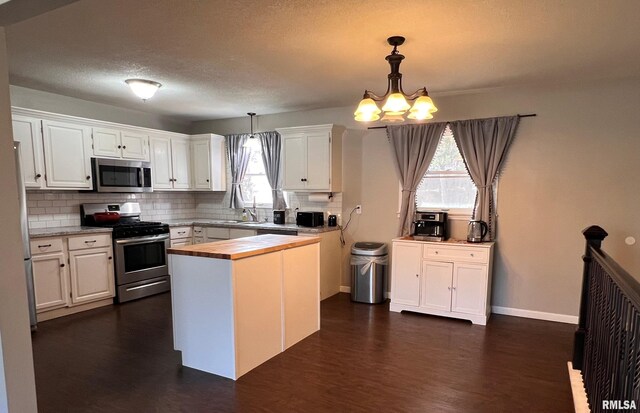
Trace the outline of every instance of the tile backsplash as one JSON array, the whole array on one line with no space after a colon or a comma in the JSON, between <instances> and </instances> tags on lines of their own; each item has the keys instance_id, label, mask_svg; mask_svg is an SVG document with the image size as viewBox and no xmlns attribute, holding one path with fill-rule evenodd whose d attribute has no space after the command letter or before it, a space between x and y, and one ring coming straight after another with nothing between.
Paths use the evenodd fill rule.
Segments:
<instances>
[{"instance_id":1,"label":"tile backsplash","mask_svg":"<svg viewBox=\"0 0 640 413\"><path fill-rule=\"evenodd\" d=\"M151 221L159 221L170 219L191 218L196 215L195 200L195 194L191 192L157 192L141 194L121 194L85 193L62 191L27 191L27 198L29 228L37 228L71 226L80 225L80 204L87 203L98 203L135 201L140 203L142 212L141 219Z\"/></svg>"},{"instance_id":2,"label":"tile backsplash","mask_svg":"<svg viewBox=\"0 0 640 413\"><path fill-rule=\"evenodd\" d=\"M27 200L29 227L34 228L73 226L80 225L80 204L89 203L134 201L140 203L142 212L141 219L151 221L160 221L172 219L193 218L208 218L241 219L242 211L228 207L230 200L230 192L157 192L141 194L126 194L84 193L65 191L27 191ZM311 202L307 193L289 193L288 200L287 222L295 222L295 208L305 211L311 210L341 214L342 204L342 194L336 193L329 202ZM259 221L272 221L272 208L257 208Z\"/></svg>"}]
</instances>

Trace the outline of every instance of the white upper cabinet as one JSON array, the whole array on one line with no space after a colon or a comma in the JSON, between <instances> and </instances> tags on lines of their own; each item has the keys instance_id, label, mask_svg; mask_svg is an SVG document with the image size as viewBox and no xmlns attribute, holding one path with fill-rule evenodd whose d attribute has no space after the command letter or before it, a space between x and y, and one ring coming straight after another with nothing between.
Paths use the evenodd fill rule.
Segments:
<instances>
[{"instance_id":1,"label":"white upper cabinet","mask_svg":"<svg viewBox=\"0 0 640 413\"><path fill-rule=\"evenodd\" d=\"M148 150L149 142L149 135L143 133L123 130L121 133L122 153L122 159L131 159L149 161L149 156Z\"/></svg>"},{"instance_id":2,"label":"white upper cabinet","mask_svg":"<svg viewBox=\"0 0 640 413\"><path fill-rule=\"evenodd\" d=\"M282 135L283 190L314 192L340 192L342 180L342 136L345 129L340 126L328 124L312 126L285 128L276 129Z\"/></svg>"},{"instance_id":3,"label":"white upper cabinet","mask_svg":"<svg viewBox=\"0 0 640 413\"><path fill-rule=\"evenodd\" d=\"M63 122L47 120L43 120L43 139L46 175L45 176L47 188L92 189L90 158L91 150L91 129L85 125L68 122Z\"/></svg>"},{"instance_id":4,"label":"white upper cabinet","mask_svg":"<svg viewBox=\"0 0 640 413\"><path fill-rule=\"evenodd\" d=\"M219 135L208 134L204 135L195 135L190 138L193 183L192 188L196 190L226 191L226 157L224 137Z\"/></svg>"},{"instance_id":5,"label":"white upper cabinet","mask_svg":"<svg viewBox=\"0 0 640 413\"><path fill-rule=\"evenodd\" d=\"M177 138L171 138L172 160L173 182L173 189L191 189L190 153L189 140Z\"/></svg>"},{"instance_id":6,"label":"white upper cabinet","mask_svg":"<svg viewBox=\"0 0 640 413\"><path fill-rule=\"evenodd\" d=\"M153 186L155 190L163 189L170 190L187 190L191 189L191 153L188 138L173 137L154 136L150 138L151 152L151 158L153 181Z\"/></svg>"},{"instance_id":7,"label":"white upper cabinet","mask_svg":"<svg viewBox=\"0 0 640 413\"><path fill-rule=\"evenodd\" d=\"M103 157L123 159L149 160L148 148L149 136L143 133L109 128L93 128L93 154L97 157Z\"/></svg>"},{"instance_id":8,"label":"white upper cabinet","mask_svg":"<svg viewBox=\"0 0 640 413\"><path fill-rule=\"evenodd\" d=\"M150 139L151 153L152 174L153 188L156 189L172 189L173 187L171 164L171 142L170 138L162 137L153 137Z\"/></svg>"},{"instance_id":9,"label":"white upper cabinet","mask_svg":"<svg viewBox=\"0 0 640 413\"><path fill-rule=\"evenodd\" d=\"M20 142L20 146L19 153L21 164L23 182L26 188L33 188L40 189L45 187L44 172L45 174L41 133L41 122L39 119L18 115L12 115L13 135L13 139Z\"/></svg>"}]
</instances>

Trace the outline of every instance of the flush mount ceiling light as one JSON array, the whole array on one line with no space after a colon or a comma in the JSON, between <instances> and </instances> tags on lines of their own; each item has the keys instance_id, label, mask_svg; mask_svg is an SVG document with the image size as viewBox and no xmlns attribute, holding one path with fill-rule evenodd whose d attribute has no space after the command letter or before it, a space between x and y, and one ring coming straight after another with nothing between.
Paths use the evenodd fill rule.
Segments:
<instances>
[{"instance_id":1,"label":"flush mount ceiling light","mask_svg":"<svg viewBox=\"0 0 640 413\"><path fill-rule=\"evenodd\" d=\"M124 81L131 89L135 95L136 95L144 101L154 96L156 92L162 85L159 83L154 81L141 79L128 79Z\"/></svg>"},{"instance_id":2,"label":"flush mount ceiling light","mask_svg":"<svg viewBox=\"0 0 640 413\"><path fill-rule=\"evenodd\" d=\"M409 112L407 118L419 120L433 119L433 114L437 110L425 87L419 89L409 96L402 90L402 75L399 71L399 67L404 57L396 48L405 42L405 38L401 36L392 36L387 39L389 45L393 46L392 53L386 57L392 71L388 76L388 85L386 91L381 97L369 90L365 90L363 98L354 114L354 120L364 122L380 120L380 113L385 112L381 120L387 122L401 122L405 120L404 115ZM375 102L384 102L381 110ZM413 107L406 101L414 101Z\"/></svg>"},{"instance_id":3,"label":"flush mount ceiling light","mask_svg":"<svg viewBox=\"0 0 640 413\"><path fill-rule=\"evenodd\" d=\"M255 149L260 147L260 144L259 139L254 136L253 125L253 117L256 116L256 113L250 112L246 114L250 116L250 133L249 137L244 144L243 147L251 149Z\"/></svg>"}]
</instances>

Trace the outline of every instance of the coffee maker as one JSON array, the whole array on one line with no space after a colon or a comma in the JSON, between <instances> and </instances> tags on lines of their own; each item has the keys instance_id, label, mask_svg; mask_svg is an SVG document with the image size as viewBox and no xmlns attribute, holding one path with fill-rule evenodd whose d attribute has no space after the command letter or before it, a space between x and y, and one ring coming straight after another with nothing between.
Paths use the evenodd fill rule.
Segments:
<instances>
[{"instance_id":1,"label":"coffee maker","mask_svg":"<svg viewBox=\"0 0 640 413\"><path fill-rule=\"evenodd\" d=\"M416 211L414 218L414 231L413 235L415 240L432 241L445 241L447 238L447 212L430 212Z\"/></svg>"}]
</instances>

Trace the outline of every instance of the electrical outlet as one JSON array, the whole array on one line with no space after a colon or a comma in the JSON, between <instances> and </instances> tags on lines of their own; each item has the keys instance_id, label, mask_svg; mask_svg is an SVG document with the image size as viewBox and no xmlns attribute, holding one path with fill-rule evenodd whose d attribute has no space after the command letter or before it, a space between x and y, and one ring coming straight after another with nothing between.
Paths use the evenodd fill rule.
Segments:
<instances>
[{"instance_id":1,"label":"electrical outlet","mask_svg":"<svg viewBox=\"0 0 640 413\"><path fill-rule=\"evenodd\" d=\"M357 205L356 208L356 212L358 215L362 213L362 207L361 205Z\"/></svg>"}]
</instances>

